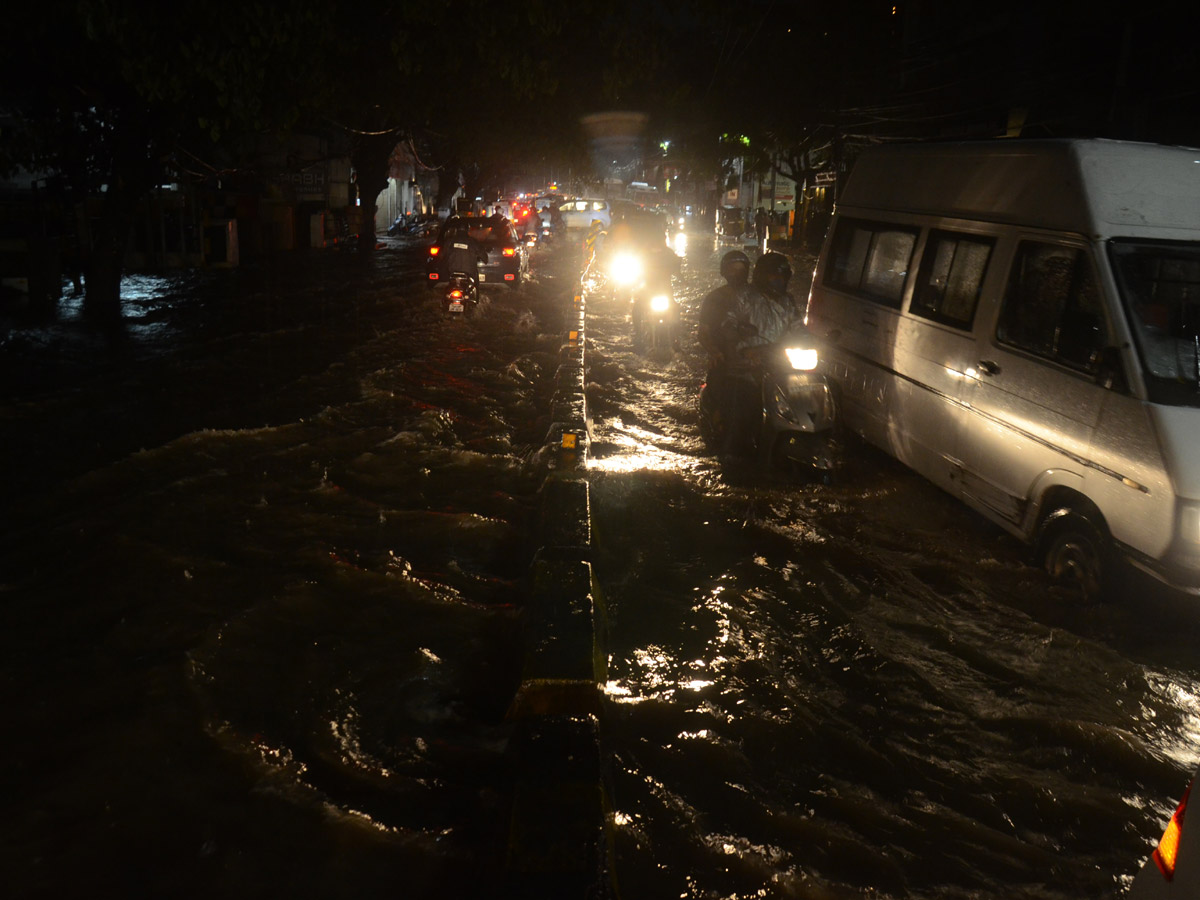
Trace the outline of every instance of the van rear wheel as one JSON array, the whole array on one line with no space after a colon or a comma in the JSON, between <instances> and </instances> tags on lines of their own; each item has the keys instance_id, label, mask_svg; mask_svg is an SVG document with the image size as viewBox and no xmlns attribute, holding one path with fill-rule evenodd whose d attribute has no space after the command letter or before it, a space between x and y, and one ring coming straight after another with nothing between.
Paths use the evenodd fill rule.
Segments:
<instances>
[{"instance_id":1,"label":"van rear wheel","mask_svg":"<svg viewBox=\"0 0 1200 900\"><path fill-rule=\"evenodd\" d=\"M1043 521L1037 546L1042 563L1048 574L1058 583L1078 589L1086 599L1097 599L1105 592L1111 569L1109 542L1101 529L1088 517L1072 509L1064 508L1051 512Z\"/></svg>"}]
</instances>

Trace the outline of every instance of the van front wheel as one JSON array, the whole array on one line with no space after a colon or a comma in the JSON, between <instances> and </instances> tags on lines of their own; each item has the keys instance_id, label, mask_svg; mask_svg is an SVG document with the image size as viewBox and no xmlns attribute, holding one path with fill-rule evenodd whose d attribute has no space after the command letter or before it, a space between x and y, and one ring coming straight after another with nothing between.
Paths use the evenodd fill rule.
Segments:
<instances>
[{"instance_id":1,"label":"van front wheel","mask_svg":"<svg viewBox=\"0 0 1200 900\"><path fill-rule=\"evenodd\" d=\"M1111 566L1108 542L1102 531L1087 517L1073 510L1065 508L1050 513L1043 522L1038 543L1039 554L1047 572L1056 582L1077 588L1086 599L1096 599L1104 592Z\"/></svg>"}]
</instances>

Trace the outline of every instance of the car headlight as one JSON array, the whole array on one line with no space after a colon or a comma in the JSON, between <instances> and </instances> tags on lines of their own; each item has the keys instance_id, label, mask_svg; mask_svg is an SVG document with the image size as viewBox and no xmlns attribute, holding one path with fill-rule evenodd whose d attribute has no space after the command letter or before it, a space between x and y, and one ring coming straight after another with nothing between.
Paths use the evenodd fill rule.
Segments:
<instances>
[{"instance_id":1,"label":"car headlight","mask_svg":"<svg viewBox=\"0 0 1200 900\"><path fill-rule=\"evenodd\" d=\"M785 349L785 353L793 369L800 370L810 371L816 368L818 364L818 351L814 348L800 348L790 347Z\"/></svg>"},{"instance_id":2,"label":"car headlight","mask_svg":"<svg viewBox=\"0 0 1200 900\"><path fill-rule=\"evenodd\" d=\"M639 258L630 254L619 254L611 261L609 275L616 283L624 285L633 284L641 278L642 272L642 265Z\"/></svg>"},{"instance_id":3,"label":"car headlight","mask_svg":"<svg viewBox=\"0 0 1200 900\"><path fill-rule=\"evenodd\" d=\"M654 295L650 301L650 308L653 313L664 313L669 310L671 303L670 298L665 295Z\"/></svg>"}]
</instances>

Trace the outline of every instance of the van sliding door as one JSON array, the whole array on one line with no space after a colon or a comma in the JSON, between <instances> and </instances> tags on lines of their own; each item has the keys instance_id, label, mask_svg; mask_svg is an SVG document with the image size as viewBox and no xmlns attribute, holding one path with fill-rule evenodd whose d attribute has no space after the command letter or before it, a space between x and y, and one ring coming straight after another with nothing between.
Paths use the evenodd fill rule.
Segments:
<instances>
[{"instance_id":1,"label":"van sliding door","mask_svg":"<svg viewBox=\"0 0 1200 900\"><path fill-rule=\"evenodd\" d=\"M1095 383L1094 353L1109 344L1111 332L1088 247L1076 241L1029 237L1021 240L1016 247L1001 305L994 322L982 322L977 332L977 357L965 385L969 416L962 443L962 492L964 499L1012 526L1020 527L1031 493L1042 479L1082 489L1092 436L1106 392Z\"/></svg>"}]
</instances>

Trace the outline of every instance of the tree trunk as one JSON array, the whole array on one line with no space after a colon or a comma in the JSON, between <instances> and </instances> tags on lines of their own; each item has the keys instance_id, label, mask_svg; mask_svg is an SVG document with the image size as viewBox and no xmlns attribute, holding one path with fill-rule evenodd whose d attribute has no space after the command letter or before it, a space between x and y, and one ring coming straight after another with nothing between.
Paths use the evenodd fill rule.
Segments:
<instances>
[{"instance_id":1,"label":"tree trunk","mask_svg":"<svg viewBox=\"0 0 1200 900\"><path fill-rule=\"evenodd\" d=\"M355 169L358 188L361 214L358 247L360 251L373 252L376 242L375 221L378 195L387 187L389 163L397 141L395 133L383 135L363 135L356 143L351 156L351 161Z\"/></svg>"},{"instance_id":2,"label":"tree trunk","mask_svg":"<svg viewBox=\"0 0 1200 900\"><path fill-rule=\"evenodd\" d=\"M84 310L88 317L99 322L111 322L120 319L120 285L132 221L132 211L136 207L138 198L119 188L112 188L105 194L100 217L96 222L91 235L91 244L84 268L85 276Z\"/></svg>"}]
</instances>

